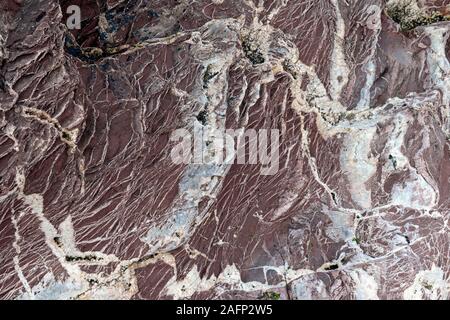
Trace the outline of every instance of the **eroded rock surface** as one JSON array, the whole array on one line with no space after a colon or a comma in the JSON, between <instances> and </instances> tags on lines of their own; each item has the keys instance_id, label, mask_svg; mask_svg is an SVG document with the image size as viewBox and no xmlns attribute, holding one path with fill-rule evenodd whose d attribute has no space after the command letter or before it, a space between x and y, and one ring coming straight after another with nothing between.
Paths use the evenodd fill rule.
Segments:
<instances>
[{"instance_id":1,"label":"eroded rock surface","mask_svg":"<svg viewBox=\"0 0 450 320\"><path fill-rule=\"evenodd\" d=\"M161 0L151 1L97 0L2 0L0 16L0 299L261 299L279 297L283 299L449 299L450 127L450 2L446 0L413 1L419 12L443 17L425 20L407 31L386 13L395 0ZM199 125L209 132L215 129L280 129L279 170L273 175L261 175L261 164L174 164L170 155L174 143L169 137L178 128L190 129ZM67 29L68 6L80 6L82 21L80 30Z\"/></svg>"}]
</instances>

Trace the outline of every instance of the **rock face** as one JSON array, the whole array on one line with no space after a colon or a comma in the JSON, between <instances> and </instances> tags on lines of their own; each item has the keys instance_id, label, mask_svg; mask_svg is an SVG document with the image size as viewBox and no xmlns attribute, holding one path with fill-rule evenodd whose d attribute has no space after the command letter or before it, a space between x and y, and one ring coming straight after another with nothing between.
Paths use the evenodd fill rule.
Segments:
<instances>
[{"instance_id":1,"label":"rock face","mask_svg":"<svg viewBox=\"0 0 450 320\"><path fill-rule=\"evenodd\" d=\"M448 0L197 0L128 0L3 0L0 12L0 298L5 299L361 299L449 299L450 259L449 219L450 215L450 29ZM277 169L270 174L261 174L262 163L227 161L220 163L174 163L171 153L176 144L171 135L179 129L191 132L200 128L209 138L218 130L232 129L242 132L278 129ZM409 30L389 12L401 5L411 6L423 18ZM81 28L68 30L72 4L81 8Z\"/></svg>"}]
</instances>

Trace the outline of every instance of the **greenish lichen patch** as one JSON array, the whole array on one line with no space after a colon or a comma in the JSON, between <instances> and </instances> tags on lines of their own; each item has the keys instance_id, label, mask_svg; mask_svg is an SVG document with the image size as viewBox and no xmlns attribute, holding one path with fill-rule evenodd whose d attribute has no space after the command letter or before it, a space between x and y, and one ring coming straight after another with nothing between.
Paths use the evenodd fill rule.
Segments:
<instances>
[{"instance_id":1,"label":"greenish lichen patch","mask_svg":"<svg viewBox=\"0 0 450 320\"><path fill-rule=\"evenodd\" d=\"M264 292L264 293L261 298L263 300L279 300L281 296L280 293L271 291L267 291L269 292Z\"/></svg>"},{"instance_id":2,"label":"greenish lichen patch","mask_svg":"<svg viewBox=\"0 0 450 320\"><path fill-rule=\"evenodd\" d=\"M293 78L296 79L298 78L298 75L296 71L295 70L293 63L288 59L287 59L283 61L282 64L285 71L292 75Z\"/></svg>"},{"instance_id":3,"label":"greenish lichen patch","mask_svg":"<svg viewBox=\"0 0 450 320\"><path fill-rule=\"evenodd\" d=\"M220 73L218 72L213 72L213 70L212 65L208 65L203 76L203 87L204 89L208 88L209 81L215 77Z\"/></svg>"},{"instance_id":4,"label":"greenish lichen patch","mask_svg":"<svg viewBox=\"0 0 450 320\"><path fill-rule=\"evenodd\" d=\"M399 24L401 31L407 31L411 30L420 26L424 26L443 21L450 21L450 16L445 16L441 13L437 11L432 11L424 9L419 8L417 4L416 0L391 0L387 5L386 13L392 20Z\"/></svg>"},{"instance_id":5,"label":"greenish lichen patch","mask_svg":"<svg viewBox=\"0 0 450 320\"><path fill-rule=\"evenodd\" d=\"M60 247L62 245L61 238L58 236L57 236L53 238L54 241L57 245L58 246Z\"/></svg>"},{"instance_id":6,"label":"greenish lichen patch","mask_svg":"<svg viewBox=\"0 0 450 320\"><path fill-rule=\"evenodd\" d=\"M433 286L427 282L425 280L422 284L424 288L428 290L432 290L433 288Z\"/></svg>"},{"instance_id":7,"label":"greenish lichen patch","mask_svg":"<svg viewBox=\"0 0 450 320\"><path fill-rule=\"evenodd\" d=\"M65 259L68 262L88 261L98 261L103 260L103 258L94 256L95 255L88 255L84 256L66 256Z\"/></svg>"},{"instance_id":8,"label":"greenish lichen patch","mask_svg":"<svg viewBox=\"0 0 450 320\"><path fill-rule=\"evenodd\" d=\"M261 64L265 62L264 56L263 54L250 36L244 36L242 40L242 47L246 57L251 61L253 65L256 65Z\"/></svg>"}]
</instances>

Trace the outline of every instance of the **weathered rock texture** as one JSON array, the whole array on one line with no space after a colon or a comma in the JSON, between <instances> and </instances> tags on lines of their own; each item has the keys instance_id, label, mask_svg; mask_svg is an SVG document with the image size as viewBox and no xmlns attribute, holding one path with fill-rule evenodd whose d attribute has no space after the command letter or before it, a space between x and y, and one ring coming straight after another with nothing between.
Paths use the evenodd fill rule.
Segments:
<instances>
[{"instance_id":1,"label":"weathered rock texture","mask_svg":"<svg viewBox=\"0 0 450 320\"><path fill-rule=\"evenodd\" d=\"M0 13L0 299L56 298L61 299L249 299L280 295L284 299L449 299L450 135L450 29L448 0L419 0L413 4L423 12L437 12L444 18L404 30L386 14L386 7L397 1L373 0L96 0L1 0ZM170 158L172 131L190 127L201 118L204 128L280 129L280 169L275 176L262 176L259 165L174 165ZM81 30L68 31L66 7L79 4L82 17Z\"/></svg>"}]
</instances>

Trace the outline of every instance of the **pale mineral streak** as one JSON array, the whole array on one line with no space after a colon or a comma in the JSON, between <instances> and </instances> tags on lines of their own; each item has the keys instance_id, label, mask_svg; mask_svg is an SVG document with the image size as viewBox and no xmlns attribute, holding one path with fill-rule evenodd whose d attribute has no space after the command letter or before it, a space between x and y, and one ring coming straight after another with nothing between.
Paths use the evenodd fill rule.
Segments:
<instances>
[{"instance_id":1,"label":"pale mineral streak","mask_svg":"<svg viewBox=\"0 0 450 320\"><path fill-rule=\"evenodd\" d=\"M282 299L449 299L450 276L449 200L450 192L450 3L446 0L223 0L173 1L4 0L0 9L0 299L262 299L278 296ZM244 138L246 130L277 129L280 134L278 169L274 175L261 175L262 164L237 164L229 158L221 164L173 163L171 133L181 129L194 134L201 129L207 138L200 146L213 159L216 134L229 128ZM68 6L80 6L81 29L76 29L76 17L67 15ZM392 8L410 7L407 16L396 15Z\"/></svg>"}]
</instances>

